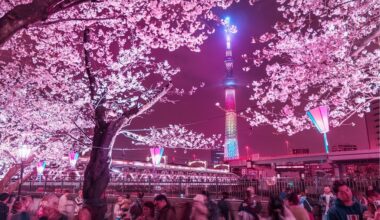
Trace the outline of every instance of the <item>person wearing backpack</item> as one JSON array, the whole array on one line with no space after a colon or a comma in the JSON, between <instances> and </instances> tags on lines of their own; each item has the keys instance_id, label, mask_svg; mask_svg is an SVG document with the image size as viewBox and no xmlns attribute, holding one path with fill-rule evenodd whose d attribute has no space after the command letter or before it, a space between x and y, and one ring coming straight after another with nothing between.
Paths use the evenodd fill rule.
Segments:
<instances>
[{"instance_id":1,"label":"person wearing backpack","mask_svg":"<svg viewBox=\"0 0 380 220\"><path fill-rule=\"evenodd\" d=\"M227 201L229 195L228 192L223 192L222 194L222 198L218 203L218 207L220 211L221 217L225 218L223 219L226 220L234 220L234 215L233 215L230 202Z\"/></svg>"},{"instance_id":2,"label":"person wearing backpack","mask_svg":"<svg viewBox=\"0 0 380 220\"><path fill-rule=\"evenodd\" d=\"M306 209L307 213L308 212L310 220L314 220L313 209L313 207L312 206L308 200L307 196L306 196L305 192L301 192L300 195L299 202L300 200L300 206L301 206Z\"/></svg>"},{"instance_id":3,"label":"person wearing backpack","mask_svg":"<svg viewBox=\"0 0 380 220\"><path fill-rule=\"evenodd\" d=\"M132 220L136 220L143 212L143 200L144 194L143 192L139 192L135 201L131 206L130 209L130 215Z\"/></svg>"}]
</instances>

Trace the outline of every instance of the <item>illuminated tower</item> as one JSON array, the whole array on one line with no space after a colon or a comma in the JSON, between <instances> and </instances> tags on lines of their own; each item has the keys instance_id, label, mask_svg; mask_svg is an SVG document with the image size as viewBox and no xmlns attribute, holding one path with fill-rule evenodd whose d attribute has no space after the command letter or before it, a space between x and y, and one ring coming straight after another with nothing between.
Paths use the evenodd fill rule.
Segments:
<instances>
[{"instance_id":1,"label":"illuminated tower","mask_svg":"<svg viewBox=\"0 0 380 220\"><path fill-rule=\"evenodd\" d=\"M226 46L226 55L225 57L226 75L224 83L225 87L225 108L226 112L225 127L225 134L224 157L224 161L238 159L239 157L239 152L237 136L237 117L236 112L235 91L235 87L236 83L233 74L233 62L231 46L231 38L232 30L229 17L225 19Z\"/></svg>"}]
</instances>

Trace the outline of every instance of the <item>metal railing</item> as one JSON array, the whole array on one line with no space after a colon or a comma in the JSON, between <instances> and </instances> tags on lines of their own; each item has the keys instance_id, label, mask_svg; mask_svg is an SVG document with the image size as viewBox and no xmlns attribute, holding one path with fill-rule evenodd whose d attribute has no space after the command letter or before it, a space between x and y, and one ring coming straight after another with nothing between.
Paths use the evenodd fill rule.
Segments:
<instances>
[{"instance_id":1,"label":"metal railing","mask_svg":"<svg viewBox=\"0 0 380 220\"><path fill-rule=\"evenodd\" d=\"M232 179L229 181L190 181L190 179L181 179L174 181L155 181L149 178L145 180L138 180L124 179L115 181L111 179L107 189L107 194L122 194L136 192L140 191L149 194L164 193L171 196L186 197L190 197L202 191L207 191L215 198L220 198L222 192L228 192L231 198L241 199L244 198L246 191L248 187L253 187L259 197L264 198L274 195L279 195L282 190L288 188L295 192L305 192L309 198L317 199L322 192L325 185L331 186L334 179L321 179L317 178L311 179L264 179L256 180L240 178L241 179ZM55 181L47 179L43 180L32 180L24 182L22 188L22 192L59 192L63 189L69 189L76 193L83 185L82 177L76 180L72 180L63 177L61 181ZM362 179L358 180L345 180L354 192L364 192L368 189L368 185L376 188L380 188L380 179Z\"/></svg>"}]
</instances>

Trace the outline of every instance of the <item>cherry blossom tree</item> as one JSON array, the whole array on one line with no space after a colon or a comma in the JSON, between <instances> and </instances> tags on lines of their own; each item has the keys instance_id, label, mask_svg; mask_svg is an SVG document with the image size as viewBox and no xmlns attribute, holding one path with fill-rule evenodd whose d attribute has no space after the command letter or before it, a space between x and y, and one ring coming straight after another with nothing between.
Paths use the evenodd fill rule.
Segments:
<instances>
[{"instance_id":1,"label":"cherry blossom tree","mask_svg":"<svg viewBox=\"0 0 380 220\"><path fill-rule=\"evenodd\" d=\"M270 124L280 132L286 132L290 135L311 127L311 123L304 112L321 105L328 105L330 110L330 124L335 127L343 124L353 115L363 116L363 113L368 112L370 102L379 100L380 72L380 51L379 47L380 27L380 2L375 0L363 1L340 0L328 1L323 0L309 1L287 0L277 0L279 12L283 14L283 19L275 24L272 32L253 38L253 43L259 48L249 55L245 54L243 57L248 65L243 69L247 71L253 66L266 66L266 77L253 82L250 87L253 92L251 99L253 105L242 114L253 127L262 124Z\"/></svg>"},{"instance_id":2,"label":"cherry blossom tree","mask_svg":"<svg viewBox=\"0 0 380 220\"><path fill-rule=\"evenodd\" d=\"M137 134L137 132L132 132L124 129L121 133L125 136L135 141L135 145L140 145L159 146L164 147L169 146L173 148L198 149L212 149L221 148L223 145L221 135L212 135L211 137L207 137L203 133L199 133L189 130L184 127L180 125L169 125L168 127L162 128L157 128L153 127L148 129L142 130L143 134Z\"/></svg>"},{"instance_id":3,"label":"cherry blossom tree","mask_svg":"<svg viewBox=\"0 0 380 220\"><path fill-rule=\"evenodd\" d=\"M180 70L172 67L167 61L159 61L151 55L153 49L160 48L172 51L184 46L194 51L199 51L199 47L213 30L210 25L218 19L210 9L217 7L228 7L233 1L227 0L181 1L177 0L159 1L133 1L117 0L113 1L59 0L9 0L0 2L0 67L1 73L0 116L1 124L0 129L2 142L0 153L12 152L24 143L33 149L36 161L43 159L60 165L62 170L69 162L62 160L64 154L70 150L83 152L91 149L89 162L86 169L83 190L86 203L94 219L101 218L105 212L104 193L110 178L109 166L116 137L130 124L133 119L146 113L155 103L167 100L163 98L173 87L171 80Z\"/></svg>"}]
</instances>

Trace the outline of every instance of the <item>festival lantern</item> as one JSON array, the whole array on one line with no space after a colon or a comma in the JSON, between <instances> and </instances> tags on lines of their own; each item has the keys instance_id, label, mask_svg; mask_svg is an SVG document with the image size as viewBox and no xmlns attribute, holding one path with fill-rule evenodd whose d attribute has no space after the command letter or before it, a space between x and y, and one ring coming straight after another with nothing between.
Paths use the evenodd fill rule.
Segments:
<instances>
[{"instance_id":1,"label":"festival lantern","mask_svg":"<svg viewBox=\"0 0 380 220\"><path fill-rule=\"evenodd\" d=\"M37 168L36 166L37 174L37 179L40 180L41 180L41 178L43 175L44 170L46 166L46 162L45 161L41 161L37 163Z\"/></svg>"},{"instance_id":2,"label":"festival lantern","mask_svg":"<svg viewBox=\"0 0 380 220\"><path fill-rule=\"evenodd\" d=\"M316 128L317 128L319 132L323 134L324 140L325 149L326 153L329 153L328 143L327 139L327 135L326 135L329 130L328 113L328 107L326 106L320 106L318 107L307 111L307 114L310 119L313 123Z\"/></svg>"},{"instance_id":3,"label":"festival lantern","mask_svg":"<svg viewBox=\"0 0 380 220\"><path fill-rule=\"evenodd\" d=\"M72 168L76 168L75 167L79 157L79 153L72 151L69 153L69 158L70 164Z\"/></svg>"},{"instance_id":4,"label":"festival lantern","mask_svg":"<svg viewBox=\"0 0 380 220\"><path fill-rule=\"evenodd\" d=\"M164 149L165 148L159 147L152 147L154 148L150 148L150 149L152 160L153 165L159 165L161 163L161 159L163 155Z\"/></svg>"}]
</instances>

